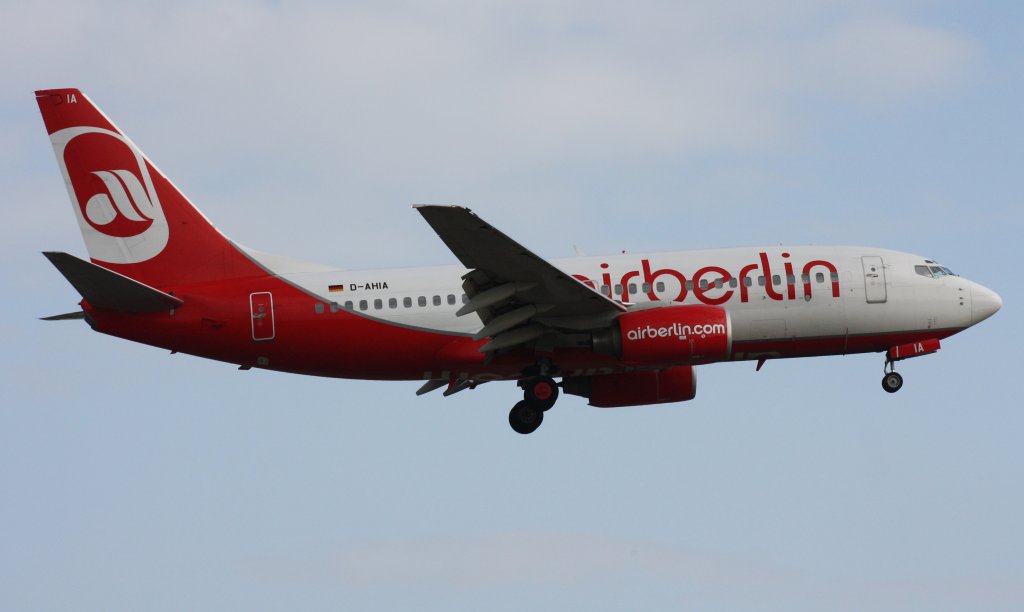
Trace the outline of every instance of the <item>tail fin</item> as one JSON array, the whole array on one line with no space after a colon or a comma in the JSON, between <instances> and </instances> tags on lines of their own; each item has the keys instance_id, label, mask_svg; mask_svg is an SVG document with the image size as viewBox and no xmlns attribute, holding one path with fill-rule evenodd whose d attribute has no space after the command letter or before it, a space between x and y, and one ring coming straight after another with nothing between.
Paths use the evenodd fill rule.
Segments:
<instances>
[{"instance_id":1,"label":"tail fin","mask_svg":"<svg viewBox=\"0 0 1024 612\"><path fill-rule=\"evenodd\" d=\"M83 93L76 88L36 91L36 98L91 259L97 264L150 286L162 287L211 281L250 273L252 265L189 201L149 160Z\"/></svg>"}]
</instances>

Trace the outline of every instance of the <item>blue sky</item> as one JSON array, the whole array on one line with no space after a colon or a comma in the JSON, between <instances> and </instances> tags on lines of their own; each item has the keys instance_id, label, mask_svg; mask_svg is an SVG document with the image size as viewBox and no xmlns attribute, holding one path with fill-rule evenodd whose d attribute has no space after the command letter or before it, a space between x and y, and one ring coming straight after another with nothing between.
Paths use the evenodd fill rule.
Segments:
<instances>
[{"instance_id":1,"label":"blue sky","mask_svg":"<svg viewBox=\"0 0 1024 612\"><path fill-rule=\"evenodd\" d=\"M477 2L387 3L0 3L0 185L7 203L0 262L6 307L0 326L0 608L14 610L428 609L1013 610L1024 608L1024 467L1017 379L1021 292L1014 276L1022 231L1024 16L1017 3L895 2L739 2L712 3ZM875 245L924 254L1001 293L1006 306L993 319L947 342L938 354L900 364L907 385L893 397L879 389L882 361L877 355L772 362L756 375L748 362L701 367L697 400L677 405L598 411L577 398L563 399L534 436L515 436L505 420L516 389L494 384L450 398L413 396L417 384L327 380L237 369L97 335L78 322L42 323L36 317L72 310L78 296L38 253L46 249L85 253L31 92L48 87L80 87L114 119L226 234L253 248L350 268L450 263L455 260L408 204L463 203L544 256L567 256L575 243L590 253L786 243Z\"/></svg>"}]
</instances>

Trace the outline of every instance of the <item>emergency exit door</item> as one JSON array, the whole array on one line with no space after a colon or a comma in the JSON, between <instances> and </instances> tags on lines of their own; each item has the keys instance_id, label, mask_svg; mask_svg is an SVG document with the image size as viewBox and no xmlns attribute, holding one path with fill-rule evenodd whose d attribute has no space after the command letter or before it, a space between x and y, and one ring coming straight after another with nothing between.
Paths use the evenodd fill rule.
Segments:
<instances>
[{"instance_id":1,"label":"emergency exit door","mask_svg":"<svg viewBox=\"0 0 1024 612\"><path fill-rule=\"evenodd\" d=\"M864 256L862 259L865 283L865 294L867 303L885 303L887 298L885 272L882 258L877 256Z\"/></svg>"},{"instance_id":2,"label":"emergency exit door","mask_svg":"<svg viewBox=\"0 0 1024 612\"><path fill-rule=\"evenodd\" d=\"M254 341L266 341L273 340L275 336L275 328L272 293L268 292L259 292L250 294L250 306L252 330L252 337Z\"/></svg>"}]
</instances>

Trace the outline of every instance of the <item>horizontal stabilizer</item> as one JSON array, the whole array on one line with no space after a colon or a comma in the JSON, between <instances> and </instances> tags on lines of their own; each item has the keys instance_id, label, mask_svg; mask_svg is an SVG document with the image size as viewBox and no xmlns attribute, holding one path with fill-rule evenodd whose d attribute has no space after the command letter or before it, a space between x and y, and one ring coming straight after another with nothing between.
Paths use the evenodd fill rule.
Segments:
<instances>
[{"instance_id":1,"label":"horizontal stabilizer","mask_svg":"<svg viewBox=\"0 0 1024 612\"><path fill-rule=\"evenodd\" d=\"M110 270L62 252L43 252L44 256L56 267L92 307L127 312L143 313L167 310L182 305L183 301L178 298Z\"/></svg>"},{"instance_id":2,"label":"horizontal stabilizer","mask_svg":"<svg viewBox=\"0 0 1024 612\"><path fill-rule=\"evenodd\" d=\"M47 321L70 320L81 320L85 318L85 311L76 311L74 312L62 314L45 317L41 317L41 320Z\"/></svg>"}]
</instances>

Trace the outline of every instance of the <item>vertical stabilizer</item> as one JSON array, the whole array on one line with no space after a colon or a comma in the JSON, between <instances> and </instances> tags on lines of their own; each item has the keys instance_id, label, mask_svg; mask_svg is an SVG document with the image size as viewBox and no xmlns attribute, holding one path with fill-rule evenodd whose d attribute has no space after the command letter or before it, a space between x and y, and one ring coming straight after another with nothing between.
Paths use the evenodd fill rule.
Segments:
<instances>
[{"instance_id":1,"label":"vertical stabilizer","mask_svg":"<svg viewBox=\"0 0 1024 612\"><path fill-rule=\"evenodd\" d=\"M211 281L244 274L252 266L234 247L149 160L135 144L104 115L83 93L76 88L36 91L37 101L91 259L95 263L151 286L168 286Z\"/></svg>"}]
</instances>

